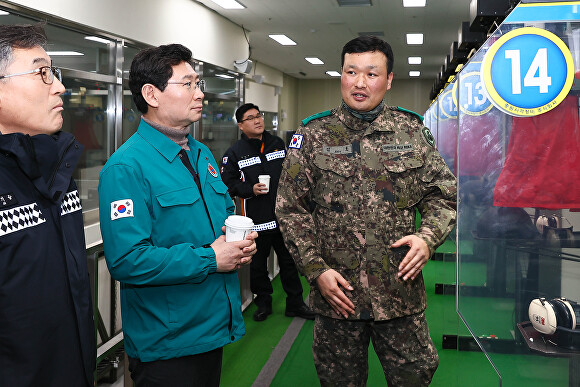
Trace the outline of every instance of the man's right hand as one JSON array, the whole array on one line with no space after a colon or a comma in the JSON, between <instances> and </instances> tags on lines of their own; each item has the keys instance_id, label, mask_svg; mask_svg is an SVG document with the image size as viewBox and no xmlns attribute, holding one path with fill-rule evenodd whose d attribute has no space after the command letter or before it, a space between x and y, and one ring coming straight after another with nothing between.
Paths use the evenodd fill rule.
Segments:
<instances>
[{"instance_id":1,"label":"man's right hand","mask_svg":"<svg viewBox=\"0 0 580 387\"><path fill-rule=\"evenodd\" d=\"M245 240L233 242L225 242L225 235L222 235L210 245L214 251L216 256L217 272L229 272L238 269L243 265L249 264L257 250L255 240L258 236L257 232L253 231L246 237Z\"/></svg>"},{"instance_id":2,"label":"man's right hand","mask_svg":"<svg viewBox=\"0 0 580 387\"><path fill-rule=\"evenodd\" d=\"M256 183L253 187L253 192L255 196L262 195L268 193L268 190L266 184L262 183Z\"/></svg>"},{"instance_id":3,"label":"man's right hand","mask_svg":"<svg viewBox=\"0 0 580 387\"><path fill-rule=\"evenodd\" d=\"M348 291L354 290L347 280L340 274L336 271L332 269L329 269L316 278L317 285L321 293L337 314L346 318L348 318L349 314L354 315L354 305L351 301L339 286L340 285Z\"/></svg>"}]
</instances>

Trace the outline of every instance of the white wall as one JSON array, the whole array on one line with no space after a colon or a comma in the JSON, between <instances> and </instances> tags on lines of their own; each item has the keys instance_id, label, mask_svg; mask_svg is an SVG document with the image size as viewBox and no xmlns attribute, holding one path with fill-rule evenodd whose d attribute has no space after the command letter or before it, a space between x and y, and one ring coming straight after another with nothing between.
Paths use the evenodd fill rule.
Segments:
<instances>
[{"instance_id":1,"label":"white wall","mask_svg":"<svg viewBox=\"0 0 580 387\"><path fill-rule=\"evenodd\" d=\"M245 96L245 102L253 103L259 107L261 111L266 112L278 112L278 103L279 97L276 95L274 86L264 84L260 84L250 81L251 82L246 81Z\"/></svg>"},{"instance_id":2,"label":"white wall","mask_svg":"<svg viewBox=\"0 0 580 387\"><path fill-rule=\"evenodd\" d=\"M248 57L248 46L241 27L236 25L214 12L191 0L100 0L96 1L76 0L51 0L47 1L31 0L16 0L10 2L26 7L130 39L153 45L180 43L191 49L195 59L233 70L233 61Z\"/></svg>"}]
</instances>

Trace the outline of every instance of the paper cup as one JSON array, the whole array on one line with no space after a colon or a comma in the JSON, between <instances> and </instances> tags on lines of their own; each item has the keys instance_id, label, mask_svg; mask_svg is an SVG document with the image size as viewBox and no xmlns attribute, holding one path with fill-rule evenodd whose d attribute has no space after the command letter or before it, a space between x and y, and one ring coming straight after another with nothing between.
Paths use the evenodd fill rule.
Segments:
<instances>
[{"instance_id":1,"label":"paper cup","mask_svg":"<svg viewBox=\"0 0 580 387\"><path fill-rule=\"evenodd\" d=\"M270 180L270 175L259 175L258 177L259 183L262 183L266 185L266 192L269 192Z\"/></svg>"},{"instance_id":2,"label":"paper cup","mask_svg":"<svg viewBox=\"0 0 580 387\"><path fill-rule=\"evenodd\" d=\"M226 230L226 242L240 241L245 239L247 235L251 232L254 225L252 219L248 217L237 215L232 215L227 218L225 222Z\"/></svg>"}]
</instances>

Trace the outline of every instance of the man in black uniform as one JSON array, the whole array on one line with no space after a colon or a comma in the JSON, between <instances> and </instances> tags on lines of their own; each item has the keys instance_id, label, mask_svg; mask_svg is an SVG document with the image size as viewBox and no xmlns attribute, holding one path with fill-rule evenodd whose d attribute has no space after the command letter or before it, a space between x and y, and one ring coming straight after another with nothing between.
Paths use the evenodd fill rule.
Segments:
<instances>
[{"instance_id":1,"label":"man in black uniform","mask_svg":"<svg viewBox=\"0 0 580 387\"><path fill-rule=\"evenodd\" d=\"M72 173L82 153L82 147L70 133L61 132L63 103L61 97L65 90L60 80L60 71L52 65L51 59L42 47L47 43L42 27L2 25L0 29L0 386L92 386L96 356L92 305L86 256L82 211L79 194Z\"/></svg>"},{"instance_id":2,"label":"man in black uniform","mask_svg":"<svg viewBox=\"0 0 580 387\"><path fill-rule=\"evenodd\" d=\"M256 239L257 251L250 265L250 285L252 292L256 295L255 302L258 308L253 317L255 321L264 321L272 312L272 295L273 289L268 275L267 259L273 246L278 258L282 286L287 294L285 315L291 317L297 316L307 319L314 319L314 315L304 303L302 296L302 287L295 264L284 244L274 212L278 182L286 152L283 140L265 131L263 116L256 105L248 103L239 107L235 113L238 126L242 132L241 139L226 151L222 160L221 173L232 197L237 195L241 200L243 214L253 219L254 229L260 236ZM258 180L258 175L270 175L269 188Z\"/></svg>"}]
</instances>

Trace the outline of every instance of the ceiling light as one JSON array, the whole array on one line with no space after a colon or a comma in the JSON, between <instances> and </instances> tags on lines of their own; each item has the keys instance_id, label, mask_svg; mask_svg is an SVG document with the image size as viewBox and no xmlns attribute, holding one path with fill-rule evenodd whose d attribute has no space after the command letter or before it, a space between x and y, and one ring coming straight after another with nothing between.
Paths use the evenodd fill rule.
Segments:
<instances>
[{"instance_id":1,"label":"ceiling light","mask_svg":"<svg viewBox=\"0 0 580 387\"><path fill-rule=\"evenodd\" d=\"M215 74L215 76L223 79L233 79L234 77L230 75L219 73L217 74Z\"/></svg>"},{"instance_id":2,"label":"ceiling light","mask_svg":"<svg viewBox=\"0 0 580 387\"><path fill-rule=\"evenodd\" d=\"M73 51L47 51L47 54L50 56L84 56L84 54L79 52Z\"/></svg>"},{"instance_id":3,"label":"ceiling light","mask_svg":"<svg viewBox=\"0 0 580 387\"><path fill-rule=\"evenodd\" d=\"M421 73L419 72L421 71L409 71L409 76L412 77L419 77Z\"/></svg>"},{"instance_id":4,"label":"ceiling light","mask_svg":"<svg viewBox=\"0 0 580 387\"><path fill-rule=\"evenodd\" d=\"M211 1L225 9L243 9L246 7L235 0L211 0Z\"/></svg>"},{"instance_id":5,"label":"ceiling light","mask_svg":"<svg viewBox=\"0 0 580 387\"><path fill-rule=\"evenodd\" d=\"M425 7L426 5L426 0L403 0L403 7Z\"/></svg>"},{"instance_id":6,"label":"ceiling light","mask_svg":"<svg viewBox=\"0 0 580 387\"><path fill-rule=\"evenodd\" d=\"M332 77L339 77L342 75L339 72L335 71L326 71L326 74Z\"/></svg>"},{"instance_id":7,"label":"ceiling light","mask_svg":"<svg viewBox=\"0 0 580 387\"><path fill-rule=\"evenodd\" d=\"M418 45L423 44L423 34L421 33L408 33L407 35L406 33L406 38L407 44L412 45Z\"/></svg>"},{"instance_id":8,"label":"ceiling light","mask_svg":"<svg viewBox=\"0 0 580 387\"><path fill-rule=\"evenodd\" d=\"M295 45L297 44L285 35L281 34L273 34L268 36L279 43L279 44L284 45Z\"/></svg>"},{"instance_id":9,"label":"ceiling light","mask_svg":"<svg viewBox=\"0 0 580 387\"><path fill-rule=\"evenodd\" d=\"M9 14L9 13L5 11L0 10L0 16L10 15Z\"/></svg>"},{"instance_id":10,"label":"ceiling light","mask_svg":"<svg viewBox=\"0 0 580 387\"><path fill-rule=\"evenodd\" d=\"M422 57L408 57L408 64L413 65L420 65L422 62Z\"/></svg>"},{"instance_id":11,"label":"ceiling light","mask_svg":"<svg viewBox=\"0 0 580 387\"><path fill-rule=\"evenodd\" d=\"M111 43L111 41L106 39L95 36L86 36L85 39L105 44L107 44Z\"/></svg>"},{"instance_id":12,"label":"ceiling light","mask_svg":"<svg viewBox=\"0 0 580 387\"><path fill-rule=\"evenodd\" d=\"M323 61L316 57L306 57L305 60L314 65L323 65L324 63Z\"/></svg>"}]
</instances>

